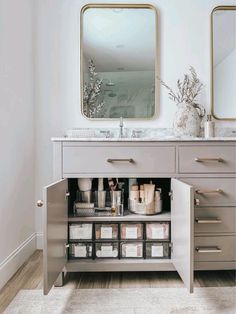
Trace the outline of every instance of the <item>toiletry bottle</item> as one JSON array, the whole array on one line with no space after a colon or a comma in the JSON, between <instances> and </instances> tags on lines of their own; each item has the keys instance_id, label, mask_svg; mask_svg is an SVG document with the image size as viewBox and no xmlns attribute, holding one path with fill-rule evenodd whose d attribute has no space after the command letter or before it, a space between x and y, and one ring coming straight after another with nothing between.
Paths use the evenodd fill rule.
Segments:
<instances>
[{"instance_id":1,"label":"toiletry bottle","mask_svg":"<svg viewBox=\"0 0 236 314\"><path fill-rule=\"evenodd\" d=\"M129 178L129 192L131 190L131 186L134 185L138 184L137 183L137 179L135 178Z\"/></svg>"},{"instance_id":2,"label":"toiletry bottle","mask_svg":"<svg viewBox=\"0 0 236 314\"><path fill-rule=\"evenodd\" d=\"M140 196L140 202L143 203L144 201L144 186L142 185L140 185L140 192L139 190Z\"/></svg>"},{"instance_id":3,"label":"toiletry bottle","mask_svg":"<svg viewBox=\"0 0 236 314\"><path fill-rule=\"evenodd\" d=\"M104 187L103 178L99 178L98 180L98 184L97 199L97 203L99 208L103 208L105 207L105 203L106 191L104 191Z\"/></svg>"},{"instance_id":4,"label":"toiletry bottle","mask_svg":"<svg viewBox=\"0 0 236 314\"><path fill-rule=\"evenodd\" d=\"M120 204L118 204L118 214L119 216L123 216L124 212L124 203L125 187L125 182L119 182L118 184L118 188L121 193L120 196Z\"/></svg>"},{"instance_id":5,"label":"toiletry bottle","mask_svg":"<svg viewBox=\"0 0 236 314\"><path fill-rule=\"evenodd\" d=\"M205 137L206 138L210 138L215 136L215 124L212 120L212 116L211 115L207 115L207 122L206 120L204 129Z\"/></svg>"}]
</instances>

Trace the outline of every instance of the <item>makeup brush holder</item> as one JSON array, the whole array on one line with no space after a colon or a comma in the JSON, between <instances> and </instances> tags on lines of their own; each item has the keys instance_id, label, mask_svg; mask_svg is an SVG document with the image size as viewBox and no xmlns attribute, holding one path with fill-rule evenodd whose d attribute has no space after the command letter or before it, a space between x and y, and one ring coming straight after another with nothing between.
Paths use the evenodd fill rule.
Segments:
<instances>
[{"instance_id":1,"label":"makeup brush holder","mask_svg":"<svg viewBox=\"0 0 236 314\"><path fill-rule=\"evenodd\" d=\"M162 212L162 207L161 190L157 190L154 194L154 198L153 201L147 204L145 203L145 199L143 202L139 202L139 200L135 199L129 199L129 210L133 213L143 215L154 215L158 214Z\"/></svg>"},{"instance_id":2,"label":"makeup brush holder","mask_svg":"<svg viewBox=\"0 0 236 314\"><path fill-rule=\"evenodd\" d=\"M119 190L121 191L110 191L110 197L111 211L113 215L118 216L123 216L124 210L124 196L123 191Z\"/></svg>"},{"instance_id":3,"label":"makeup brush holder","mask_svg":"<svg viewBox=\"0 0 236 314\"><path fill-rule=\"evenodd\" d=\"M76 196L76 200L74 203L74 214L78 216L85 216L83 217L89 216L93 216L95 215L95 211L94 194L92 191L77 191Z\"/></svg>"}]
</instances>

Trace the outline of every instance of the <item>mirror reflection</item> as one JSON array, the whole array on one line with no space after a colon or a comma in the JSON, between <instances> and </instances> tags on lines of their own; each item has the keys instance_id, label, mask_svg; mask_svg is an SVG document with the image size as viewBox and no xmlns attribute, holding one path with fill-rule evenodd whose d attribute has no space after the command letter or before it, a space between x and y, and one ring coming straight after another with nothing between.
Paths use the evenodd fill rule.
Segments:
<instances>
[{"instance_id":1,"label":"mirror reflection","mask_svg":"<svg viewBox=\"0 0 236 314\"><path fill-rule=\"evenodd\" d=\"M128 7L116 6L110 7L98 6L98 7L90 5L82 11L81 55L82 83L82 110L84 115L89 118L102 118L106 119L113 118L151 118L155 112L155 107L156 81L155 77L156 59L156 12L152 7L148 6Z\"/></svg>"},{"instance_id":2,"label":"mirror reflection","mask_svg":"<svg viewBox=\"0 0 236 314\"><path fill-rule=\"evenodd\" d=\"M236 78L236 7L217 7L212 14L212 38L213 44L212 48L213 66L213 96L213 115L219 119L236 119L236 90L235 86Z\"/></svg>"}]
</instances>

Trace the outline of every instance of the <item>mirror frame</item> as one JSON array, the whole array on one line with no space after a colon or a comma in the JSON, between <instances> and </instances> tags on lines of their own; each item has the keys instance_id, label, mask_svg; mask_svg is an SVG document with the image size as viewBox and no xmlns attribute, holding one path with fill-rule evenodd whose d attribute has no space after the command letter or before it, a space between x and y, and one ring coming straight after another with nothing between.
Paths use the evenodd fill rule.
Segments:
<instances>
[{"instance_id":1,"label":"mirror frame","mask_svg":"<svg viewBox=\"0 0 236 314\"><path fill-rule=\"evenodd\" d=\"M115 3L113 4L87 4L82 7L80 13L80 103L80 107L82 116L88 120L93 121L108 121L113 120L117 121L120 118L91 118L87 117L84 113L83 106L83 89L84 85L83 74L84 67L83 60L83 15L86 10L92 8L114 8L149 9L153 10L155 17L155 76L155 97L154 112L153 116L145 118L125 118L125 120L132 120L130 121L137 120L141 121L144 120L152 120L156 119L160 111L160 84L158 80L160 65L160 47L158 46L159 24L158 14L157 10L155 6L151 4L121 4Z\"/></svg>"},{"instance_id":2,"label":"mirror frame","mask_svg":"<svg viewBox=\"0 0 236 314\"><path fill-rule=\"evenodd\" d=\"M221 5L223 6L218 6L213 9L211 13L211 113L214 118L214 119L218 120L227 121L236 121L236 118L221 118L216 115L214 109L214 43L213 34L214 30L213 23L214 13L219 10L227 10L231 11L232 10L236 10L236 6L232 5Z\"/></svg>"}]
</instances>

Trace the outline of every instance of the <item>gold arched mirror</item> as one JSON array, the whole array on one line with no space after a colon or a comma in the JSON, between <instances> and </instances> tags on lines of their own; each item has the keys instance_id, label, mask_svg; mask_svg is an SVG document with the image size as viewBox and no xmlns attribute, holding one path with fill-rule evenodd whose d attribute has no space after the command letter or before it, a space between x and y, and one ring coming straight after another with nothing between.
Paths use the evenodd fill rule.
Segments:
<instances>
[{"instance_id":1,"label":"gold arched mirror","mask_svg":"<svg viewBox=\"0 0 236 314\"><path fill-rule=\"evenodd\" d=\"M212 11L211 18L211 42L212 46L211 49L212 71L212 95L211 99L212 105L212 114L216 119L223 120L236 120L236 6L218 6Z\"/></svg>"},{"instance_id":2,"label":"gold arched mirror","mask_svg":"<svg viewBox=\"0 0 236 314\"><path fill-rule=\"evenodd\" d=\"M155 9L152 5L130 4L89 4L82 8L81 14L81 109L84 116L90 119L116 119L121 117L132 119L150 119L155 115L157 99L157 81L156 77L157 63L157 14Z\"/></svg>"}]
</instances>

